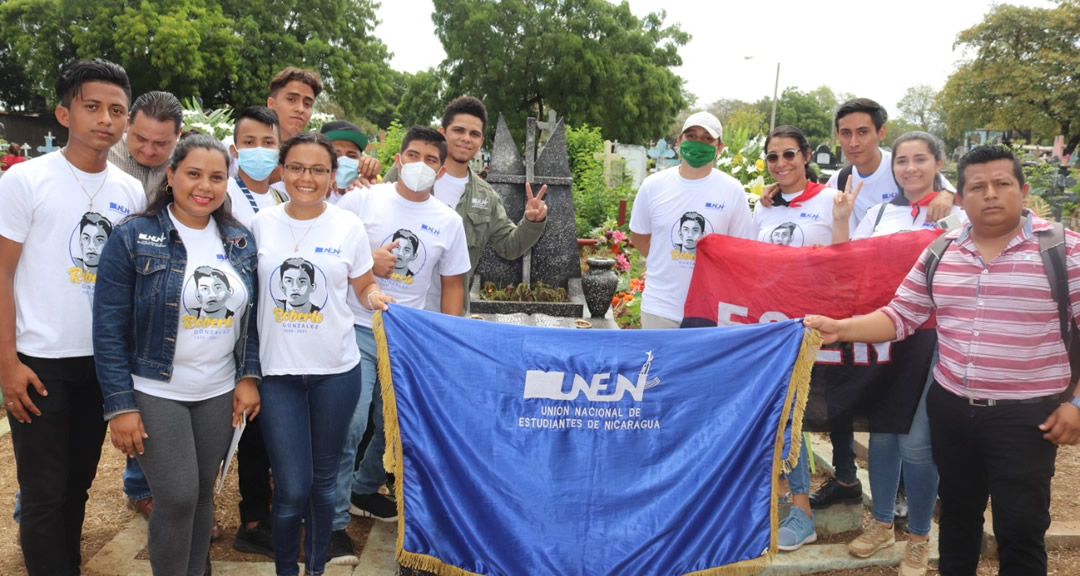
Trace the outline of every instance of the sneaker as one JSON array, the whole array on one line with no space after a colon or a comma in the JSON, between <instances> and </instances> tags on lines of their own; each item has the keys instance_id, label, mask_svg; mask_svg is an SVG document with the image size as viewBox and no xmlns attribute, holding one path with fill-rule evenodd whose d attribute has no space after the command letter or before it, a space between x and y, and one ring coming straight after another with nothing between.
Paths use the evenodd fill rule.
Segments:
<instances>
[{"instance_id":1,"label":"sneaker","mask_svg":"<svg viewBox=\"0 0 1080 576\"><path fill-rule=\"evenodd\" d=\"M333 565L355 566L359 564L359 560L355 553L354 543L348 535L345 530L336 530L331 533L329 548L327 563Z\"/></svg>"},{"instance_id":2,"label":"sneaker","mask_svg":"<svg viewBox=\"0 0 1080 576\"><path fill-rule=\"evenodd\" d=\"M868 558L883 548L892 547L895 543L895 533L892 525L884 525L871 518L863 528L862 532L856 539L849 543L848 548L850 554L860 558Z\"/></svg>"},{"instance_id":3,"label":"sneaker","mask_svg":"<svg viewBox=\"0 0 1080 576\"><path fill-rule=\"evenodd\" d=\"M362 495L353 493L350 498L351 502L349 513L355 516L373 518L380 521L388 522L397 521L397 508L395 503L387 497L381 494L377 493Z\"/></svg>"},{"instance_id":4,"label":"sneaker","mask_svg":"<svg viewBox=\"0 0 1080 576\"><path fill-rule=\"evenodd\" d=\"M778 533L778 549L785 551L794 551L806 544L815 542L817 539L813 517L808 517L801 508L793 507L788 516L780 523Z\"/></svg>"},{"instance_id":5,"label":"sneaker","mask_svg":"<svg viewBox=\"0 0 1080 576\"><path fill-rule=\"evenodd\" d=\"M148 521L152 513L153 505L153 498L151 497L135 500L129 498L127 504L128 509L136 511L146 520Z\"/></svg>"},{"instance_id":6,"label":"sneaker","mask_svg":"<svg viewBox=\"0 0 1080 576\"><path fill-rule=\"evenodd\" d=\"M239 552L258 554L274 559L274 555L271 531L265 525L265 523L260 523L254 528L248 529L241 525L233 541L233 548Z\"/></svg>"},{"instance_id":7,"label":"sneaker","mask_svg":"<svg viewBox=\"0 0 1080 576\"><path fill-rule=\"evenodd\" d=\"M862 504L862 486L860 481L856 481L855 485L847 486L843 485L834 478L831 478L817 490L810 495L810 502L811 508L816 509L826 508L838 503L858 504Z\"/></svg>"},{"instance_id":8,"label":"sneaker","mask_svg":"<svg viewBox=\"0 0 1080 576\"><path fill-rule=\"evenodd\" d=\"M918 541L908 540L903 554L903 558L899 570L899 576L925 576L928 568L929 548L929 541Z\"/></svg>"}]
</instances>

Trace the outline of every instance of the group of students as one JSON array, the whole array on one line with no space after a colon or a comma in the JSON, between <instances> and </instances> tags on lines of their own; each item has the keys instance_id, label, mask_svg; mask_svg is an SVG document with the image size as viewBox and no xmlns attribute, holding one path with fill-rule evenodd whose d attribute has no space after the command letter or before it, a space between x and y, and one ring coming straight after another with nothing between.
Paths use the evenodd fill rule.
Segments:
<instances>
[{"instance_id":1,"label":"group of students","mask_svg":"<svg viewBox=\"0 0 1080 576\"><path fill-rule=\"evenodd\" d=\"M233 547L274 556L277 574L295 575L303 525L306 574L321 574L328 561L357 562L345 530L351 513L394 521L396 504L381 494L383 440L372 314L391 303L459 315L468 310L468 282L485 247L516 259L543 234L548 206L527 184L524 215L518 224L508 219L497 194L467 167L482 143L488 115L479 100L459 97L446 108L440 129L411 127L383 184L374 184L379 162L363 154L367 138L348 121L329 122L318 134L304 131L322 85L314 72L288 67L272 79L267 104L239 111L231 143L196 133L179 138L182 112L174 97L158 91L141 96L129 110L130 84L121 66L97 60L76 62L58 76L56 118L70 130L65 148L11 168L0 187L0 381L10 422L21 494L21 540L29 574L79 574L82 519L108 421L113 444L130 457L124 490L149 517L149 558L155 574L209 574L209 544L215 527L212 488L234 427L249 421L238 451L242 523ZM928 295L925 254L884 311L855 320L805 319L829 340L880 341L905 337L937 310L940 358L926 382L911 382L912 419L907 434L871 434L869 462L875 517L848 549L864 557L894 544L892 505L902 466L910 502L909 538L900 573L925 575L933 504L941 496L941 573L974 575L986 499L992 494L1002 574L1045 574L1049 491L1056 445L1080 441L1080 399L1068 397L1069 367L1037 241L1053 227L1021 209L1027 190L1019 164L1006 149L980 147L961 159L957 192L942 178L943 154L938 140L920 131L904 134L884 151L886 111L873 101L858 98L840 106L835 119L838 137L852 165L821 186L810 168L810 145L796 126L778 126L767 136L765 161L776 182L751 214L739 182L715 169L724 127L708 112L690 115L679 138L680 165L646 178L635 201L629 227L649 273L641 309L645 328L678 328L700 237L714 232L792 246L818 246L971 220L948 233L953 241L941 258L937 305ZM805 450L789 478L793 511L781 524L778 544L786 551L815 540L813 510L857 492L850 421L831 430L837 477L811 496ZM1077 234L1064 233L1070 279L1080 278ZM375 432L357 469L357 450L370 424ZM1069 291L1072 317L1080 316L1080 288Z\"/></svg>"},{"instance_id":2,"label":"group of students","mask_svg":"<svg viewBox=\"0 0 1080 576\"><path fill-rule=\"evenodd\" d=\"M321 574L328 562L357 563L346 529L351 513L393 522L397 515L395 502L378 492L385 481L380 399L371 315L391 303L461 316L468 307L467 279L487 245L506 257L517 258L538 240L546 224L545 189L531 193L520 223L510 222L497 194L467 167L482 144L488 116L480 100L460 97L447 107L440 130L420 125L407 130L389 177L377 185L378 161L362 154L368 139L345 120L328 123L317 133L304 131L323 84L313 71L287 67L272 79L267 104L239 111L230 143L196 132L180 135L182 112L174 96L156 91L139 97L129 112L130 84L123 67L98 59L73 63L57 79L57 118L70 132L65 148L17 166L0 183L0 381L12 430L19 486L20 538L29 575L79 574L82 519L108 422L112 444L130 458L123 480L132 504L147 516L150 563L154 574L210 574L209 549L214 523L213 487L235 427L247 423L238 451L242 520L233 547L274 557L277 574L297 575L302 525L305 574ZM357 470L357 452L371 413L375 431Z\"/></svg>"},{"instance_id":3,"label":"group of students","mask_svg":"<svg viewBox=\"0 0 1080 576\"><path fill-rule=\"evenodd\" d=\"M690 115L679 138L680 166L647 177L636 196L630 225L633 243L645 257L649 275L643 295L642 320L644 328L679 327L694 265L697 241L703 234L716 233L790 246L822 246L908 231L945 228L948 240L931 299L927 279L929 248L910 273L890 305L868 316L841 321L808 315L806 325L821 330L827 344L839 341L884 342L906 338L936 311L938 343L926 381L911 382L903 395L910 406L882 406L882 412L913 415L903 423L906 434L871 433L868 458L874 517L848 546L850 554L865 558L895 544L894 505L902 470L909 504L908 538L899 569L902 576L920 576L927 572L931 523L939 496L941 504L940 572L944 576L974 576L978 565L985 507L991 496L1002 576L1047 574L1044 534L1049 526L1049 496L1056 446L1080 442L1080 397L1075 396L1069 361L1049 272L1040 257L1040 239L1056 231L1054 226L1022 208L1028 190L1019 161L1004 147L977 147L961 159L956 190L941 174L945 158L939 141L927 132L909 132L893 140L891 151L879 148L886 135L886 111L874 101L860 97L840 105L835 117L836 133L850 164L820 185L811 167L811 147L798 127L780 126L770 131L765 142L765 162L774 180L751 214L739 182L713 167L723 144L721 123L707 111ZM778 548L791 551L816 540L814 511L842 501L862 502L862 487L857 479L851 419L829 422L836 476L811 495L806 445L788 479L792 508L779 527ZM1080 319L1080 234L1062 231L1070 319Z\"/></svg>"}]
</instances>

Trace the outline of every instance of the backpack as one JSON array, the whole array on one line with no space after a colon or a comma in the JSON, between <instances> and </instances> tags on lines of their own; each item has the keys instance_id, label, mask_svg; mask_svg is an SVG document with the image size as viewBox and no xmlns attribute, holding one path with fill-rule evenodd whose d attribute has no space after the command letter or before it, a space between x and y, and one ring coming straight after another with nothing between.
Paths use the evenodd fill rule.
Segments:
<instances>
[{"instance_id":1,"label":"backpack","mask_svg":"<svg viewBox=\"0 0 1080 576\"><path fill-rule=\"evenodd\" d=\"M1052 227L1049 233L1038 234L1039 250L1050 286L1052 296L1057 304L1059 315L1059 327L1069 359L1071 371L1070 384L1062 396L1067 399L1072 396L1080 376L1080 333L1070 313L1068 276L1065 265L1065 241L1064 226L1058 222L1051 222ZM932 301L933 277L940 260L953 240L943 233L929 246L929 257L925 267L927 292Z\"/></svg>"},{"instance_id":2,"label":"backpack","mask_svg":"<svg viewBox=\"0 0 1080 576\"><path fill-rule=\"evenodd\" d=\"M836 189L842 192L845 191L846 184L852 173L853 169L853 164L847 164L842 168L838 174L837 188Z\"/></svg>"}]
</instances>

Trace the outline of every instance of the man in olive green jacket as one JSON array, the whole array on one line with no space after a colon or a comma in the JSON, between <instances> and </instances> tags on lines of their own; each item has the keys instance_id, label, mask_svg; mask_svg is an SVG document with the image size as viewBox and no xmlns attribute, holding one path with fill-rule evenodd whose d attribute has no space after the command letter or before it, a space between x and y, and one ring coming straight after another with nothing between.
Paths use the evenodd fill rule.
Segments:
<instances>
[{"instance_id":1,"label":"man in olive green jacket","mask_svg":"<svg viewBox=\"0 0 1080 576\"><path fill-rule=\"evenodd\" d=\"M460 97L450 103L445 110L439 130L447 139L449 151L445 164L445 173L435 182L434 196L457 210L463 221L471 268L465 277L465 313L469 308L469 294L473 274L486 246L490 244L498 255L509 260L517 259L526 253L541 237L546 225L547 207L543 199L546 189L545 185L534 197L530 185L526 184L527 201L522 219L516 226L507 216L499 194L492 187L469 168L469 163L483 144L488 112L481 101L470 97ZM374 273L378 276L390 275L395 258L389 248L384 246L372 253L375 260ZM428 309L439 311L440 295L436 286L428 295ZM392 169L383 180L396 182L398 175L396 169Z\"/></svg>"}]
</instances>

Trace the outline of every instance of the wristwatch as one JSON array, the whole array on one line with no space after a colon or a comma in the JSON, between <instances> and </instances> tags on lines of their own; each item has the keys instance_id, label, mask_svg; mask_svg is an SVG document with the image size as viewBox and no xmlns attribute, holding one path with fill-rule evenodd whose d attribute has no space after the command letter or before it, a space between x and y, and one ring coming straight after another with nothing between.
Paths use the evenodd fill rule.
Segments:
<instances>
[{"instance_id":1,"label":"wristwatch","mask_svg":"<svg viewBox=\"0 0 1080 576\"><path fill-rule=\"evenodd\" d=\"M1072 396L1069 400L1068 402L1080 409L1080 397Z\"/></svg>"}]
</instances>

